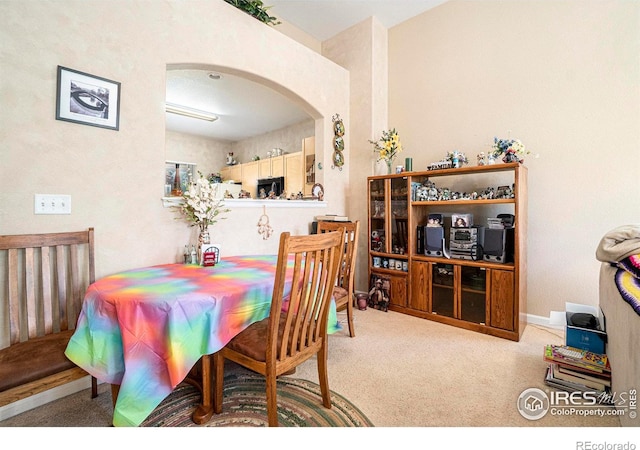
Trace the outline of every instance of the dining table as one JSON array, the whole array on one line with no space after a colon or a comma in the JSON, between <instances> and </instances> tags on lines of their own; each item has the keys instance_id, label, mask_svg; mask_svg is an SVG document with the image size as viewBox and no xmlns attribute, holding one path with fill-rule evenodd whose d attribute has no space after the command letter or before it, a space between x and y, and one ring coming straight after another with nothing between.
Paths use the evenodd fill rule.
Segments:
<instances>
[{"instance_id":1,"label":"dining table","mask_svg":"<svg viewBox=\"0 0 640 450\"><path fill-rule=\"evenodd\" d=\"M151 413L186 377L203 355L215 353L222 348L235 336L251 324L269 316L278 255L243 255L224 257L212 267L195 264L166 264L128 270L101 278L89 286L85 294L76 329L69 342L65 354L74 363L99 380L118 387L114 407L113 426L139 426ZM340 329L334 302L332 301L329 315L328 334L334 333ZM285 298L291 285L290 279L285 290ZM291 259L287 268L293 268Z\"/></svg>"}]
</instances>

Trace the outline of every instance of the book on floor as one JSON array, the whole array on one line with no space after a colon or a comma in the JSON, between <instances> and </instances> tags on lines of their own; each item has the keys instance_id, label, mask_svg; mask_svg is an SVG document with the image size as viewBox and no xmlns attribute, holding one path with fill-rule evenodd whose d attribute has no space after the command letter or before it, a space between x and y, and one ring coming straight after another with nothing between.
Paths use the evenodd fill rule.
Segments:
<instances>
[{"instance_id":1,"label":"book on floor","mask_svg":"<svg viewBox=\"0 0 640 450\"><path fill-rule=\"evenodd\" d=\"M595 353L580 349L564 345L545 345L544 360L568 368L574 368L581 369L585 372L601 375L610 378L611 374L611 367L607 355Z\"/></svg>"},{"instance_id":2,"label":"book on floor","mask_svg":"<svg viewBox=\"0 0 640 450\"><path fill-rule=\"evenodd\" d=\"M587 390L606 391L610 385L610 380L598 380L593 377L588 377L581 376L580 372L574 371L570 369L564 368L555 363L551 363L550 366L552 370L551 375L556 379L574 385L582 390Z\"/></svg>"}]
</instances>

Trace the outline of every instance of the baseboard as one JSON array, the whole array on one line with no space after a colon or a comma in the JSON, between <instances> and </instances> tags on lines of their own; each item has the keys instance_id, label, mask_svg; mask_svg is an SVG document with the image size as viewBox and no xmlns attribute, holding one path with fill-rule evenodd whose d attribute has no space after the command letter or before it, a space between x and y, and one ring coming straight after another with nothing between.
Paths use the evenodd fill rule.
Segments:
<instances>
[{"instance_id":1,"label":"baseboard","mask_svg":"<svg viewBox=\"0 0 640 450\"><path fill-rule=\"evenodd\" d=\"M527 323L530 324L542 326L552 329L557 330L564 330L564 326L554 323L550 317L546 317L528 314L527 315Z\"/></svg>"},{"instance_id":2,"label":"baseboard","mask_svg":"<svg viewBox=\"0 0 640 450\"><path fill-rule=\"evenodd\" d=\"M31 396L0 407L0 421L4 420L56 400L81 391L91 387L91 376L84 377Z\"/></svg>"}]
</instances>

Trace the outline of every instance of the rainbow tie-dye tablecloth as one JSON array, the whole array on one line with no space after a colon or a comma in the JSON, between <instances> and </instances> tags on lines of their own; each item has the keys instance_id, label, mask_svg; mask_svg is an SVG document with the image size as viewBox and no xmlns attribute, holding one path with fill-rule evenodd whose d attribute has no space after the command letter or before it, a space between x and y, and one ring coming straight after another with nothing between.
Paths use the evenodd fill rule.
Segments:
<instances>
[{"instance_id":1,"label":"rainbow tie-dye tablecloth","mask_svg":"<svg viewBox=\"0 0 640 450\"><path fill-rule=\"evenodd\" d=\"M113 418L114 426L138 426L153 410L186 376L202 355L215 353L247 326L268 316L271 302L277 257L272 255L227 257L213 267L177 264L153 266L119 273L98 280L88 288L76 330L67 347L66 354L70 360L100 380L120 387ZM341 328L337 320L335 306L332 301L328 332L333 333Z\"/></svg>"}]
</instances>

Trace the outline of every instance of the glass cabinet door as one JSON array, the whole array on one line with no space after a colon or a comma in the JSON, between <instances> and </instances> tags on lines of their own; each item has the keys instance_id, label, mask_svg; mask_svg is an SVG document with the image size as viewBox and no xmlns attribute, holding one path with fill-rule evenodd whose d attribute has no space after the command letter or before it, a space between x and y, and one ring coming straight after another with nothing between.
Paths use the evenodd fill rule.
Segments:
<instances>
[{"instance_id":1,"label":"glass cabinet door","mask_svg":"<svg viewBox=\"0 0 640 450\"><path fill-rule=\"evenodd\" d=\"M386 215L385 192L385 179L370 180L369 192L370 192L369 216L370 244L370 251L375 252L385 252L385 219Z\"/></svg>"},{"instance_id":2,"label":"glass cabinet door","mask_svg":"<svg viewBox=\"0 0 640 450\"><path fill-rule=\"evenodd\" d=\"M461 319L470 322L482 324L486 323L486 289L487 273L485 269L480 267L475 267L461 266L461 291L460 299Z\"/></svg>"},{"instance_id":3,"label":"glass cabinet door","mask_svg":"<svg viewBox=\"0 0 640 450\"><path fill-rule=\"evenodd\" d=\"M454 294L454 266L450 264L445 264L437 263L432 265L432 313L453 318L455 311L454 306L455 299Z\"/></svg>"},{"instance_id":4,"label":"glass cabinet door","mask_svg":"<svg viewBox=\"0 0 640 450\"><path fill-rule=\"evenodd\" d=\"M391 236L390 247L388 251L394 254L408 255L408 208L408 178L391 178L390 183L391 193L391 204L390 227Z\"/></svg>"}]
</instances>

